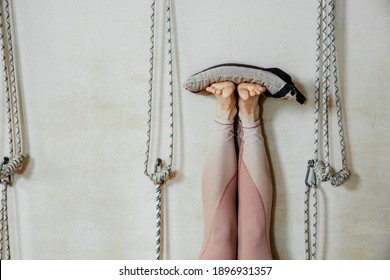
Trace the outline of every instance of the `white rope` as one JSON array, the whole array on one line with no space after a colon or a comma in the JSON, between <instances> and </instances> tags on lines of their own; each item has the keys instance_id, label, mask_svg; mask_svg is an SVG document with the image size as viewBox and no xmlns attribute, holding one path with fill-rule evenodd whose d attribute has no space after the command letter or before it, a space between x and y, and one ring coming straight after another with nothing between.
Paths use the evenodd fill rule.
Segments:
<instances>
[{"instance_id":1,"label":"white rope","mask_svg":"<svg viewBox=\"0 0 390 280\"><path fill-rule=\"evenodd\" d=\"M168 58L168 77L169 113L169 158L168 165L164 160L157 158L154 168L154 172L151 173L148 171L150 154L150 148L152 128L152 107L153 95L154 63L155 14L155 0L153 0L151 7L152 12L151 17L151 35L150 39L151 43L150 54L149 85L149 89L148 93L149 97L148 104L149 108L148 111L146 153L146 159L144 163L145 168L144 173L156 186L156 258L157 260L161 259L161 243L162 233L161 229L162 225L161 204L161 189L170 177L171 175L173 160L174 136L173 85L173 72L172 67L173 63L172 50L172 33L171 10L171 0L166 0L166 6L165 10L166 20L166 31Z\"/></svg>"},{"instance_id":2,"label":"white rope","mask_svg":"<svg viewBox=\"0 0 390 280\"><path fill-rule=\"evenodd\" d=\"M304 204L304 214L305 252L306 259L315 259L317 252L317 231L318 199L317 195L318 183L323 182L330 181L331 185L335 187L339 186L348 180L350 173L347 167L347 158L344 141L342 114L342 109L338 79L335 37L335 28L334 21L335 17L333 0L317 0L317 27L316 31L317 35L316 44L316 67L314 111L314 159L308 161L308 166L305 181L306 186ZM329 111L330 95L333 88L336 101L336 105L340 143L342 169L332 174L332 168L330 160L329 121ZM320 146L319 135L320 129L323 134L322 150L323 154L323 160L320 159ZM310 195L311 191L313 201L312 208L312 214L310 218ZM320 112L322 112L322 130L320 127ZM320 102L321 87L322 89L322 105ZM321 69L322 64L322 78L320 73Z\"/></svg>"},{"instance_id":3,"label":"white rope","mask_svg":"<svg viewBox=\"0 0 390 280\"><path fill-rule=\"evenodd\" d=\"M3 69L5 98L8 132L9 156L4 158L0 166L0 182L2 186L1 211L1 216L0 255L0 259L11 259L8 220L8 207L7 203L8 193L7 195L8 188L12 183L15 172L21 168L24 160L22 134L20 123L20 114L18 98L19 96L17 84L12 33L12 20L10 10L11 2L8 0L0 0L0 41L1 57ZM6 29L6 36L3 32L4 24ZM7 44L4 43L6 39ZM5 10L5 19L4 17Z\"/></svg>"}]
</instances>

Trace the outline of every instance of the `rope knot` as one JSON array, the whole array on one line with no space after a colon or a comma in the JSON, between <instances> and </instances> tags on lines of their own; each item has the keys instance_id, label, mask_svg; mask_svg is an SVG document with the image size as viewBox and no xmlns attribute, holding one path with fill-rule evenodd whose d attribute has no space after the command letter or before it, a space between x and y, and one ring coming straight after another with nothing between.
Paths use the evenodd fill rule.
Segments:
<instances>
[{"instance_id":1,"label":"rope knot","mask_svg":"<svg viewBox=\"0 0 390 280\"><path fill-rule=\"evenodd\" d=\"M313 170L317 177L318 178L323 182L328 181L330 177L330 175L326 173L326 170L325 165L323 161L316 160L315 160L308 161L312 163L311 167L313 168Z\"/></svg>"},{"instance_id":2,"label":"rope knot","mask_svg":"<svg viewBox=\"0 0 390 280\"><path fill-rule=\"evenodd\" d=\"M344 168L339 171L333 175L328 174L327 176L325 169L325 165L322 161L316 160L309 160L308 163L306 178L306 185L310 188L313 184L313 182L309 182L308 179L309 179L310 169L313 169L314 175L314 184L316 184L316 179L318 178L322 181L324 182L330 180L330 182L333 187L337 187L341 185L347 181L349 179L350 175L350 171L346 168Z\"/></svg>"},{"instance_id":3,"label":"rope knot","mask_svg":"<svg viewBox=\"0 0 390 280\"><path fill-rule=\"evenodd\" d=\"M342 169L332 176L330 180L331 184L333 187L337 187L341 185L348 180L350 176L350 171L346 168L344 168Z\"/></svg>"},{"instance_id":4,"label":"rope knot","mask_svg":"<svg viewBox=\"0 0 390 280\"><path fill-rule=\"evenodd\" d=\"M154 174L153 172L150 176L151 181L156 185L162 185L170 178L171 172L171 167L167 165L165 161L159 158L158 157L154 166Z\"/></svg>"},{"instance_id":5,"label":"rope knot","mask_svg":"<svg viewBox=\"0 0 390 280\"><path fill-rule=\"evenodd\" d=\"M4 157L0 167L0 182L3 184L9 185L12 183L13 177L16 171L20 169L22 165L24 160L24 156L20 154L16 154L13 158Z\"/></svg>"}]
</instances>

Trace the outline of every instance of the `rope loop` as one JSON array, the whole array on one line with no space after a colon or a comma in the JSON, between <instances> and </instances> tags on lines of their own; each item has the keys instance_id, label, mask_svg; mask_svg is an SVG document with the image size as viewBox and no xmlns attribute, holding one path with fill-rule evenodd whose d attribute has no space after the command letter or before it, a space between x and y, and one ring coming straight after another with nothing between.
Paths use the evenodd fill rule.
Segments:
<instances>
[{"instance_id":1,"label":"rope loop","mask_svg":"<svg viewBox=\"0 0 390 280\"><path fill-rule=\"evenodd\" d=\"M344 131L342 117L342 108L337 65L336 49L335 22L335 0L317 0L316 56L315 71L314 102L314 159L308 162L305 184L306 184L304 213L305 221L304 225L305 229L305 249L306 259L316 259L318 211L317 202L318 202L317 191L320 182L330 181L332 187L338 187L347 181L350 176L350 172L347 168L347 158L345 146ZM330 155L330 136L329 131L330 95L334 93L336 104L337 123L340 141L341 163L341 170L335 173L332 170ZM310 193L312 192L313 203L311 209L315 211L310 215L309 207ZM309 181L310 173L313 180Z\"/></svg>"},{"instance_id":2,"label":"rope loop","mask_svg":"<svg viewBox=\"0 0 390 280\"><path fill-rule=\"evenodd\" d=\"M162 185L170 178L171 172L171 167L168 165L167 165L165 161L158 157L154 166L154 172L150 174L150 178L152 182L156 185Z\"/></svg>"},{"instance_id":3,"label":"rope loop","mask_svg":"<svg viewBox=\"0 0 390 280\"><path fill-rule=\"evenodd\" d=\"M12 158L4 157L0 167L0 182L3 184L9 185L12 183L13 177L16 171L20 169L22 165L24 160L24 156L20 154L16 155Z\"/></svg>"},{"instance_id":4,"label":"rope loop","mask_svg":"<svg viewBox=\"0 0 390 280\"><path fill-rule=\"evenodd\" d=\"M151 24L150 29L151 33L150 40L151 44L150 51L150 65L149 72L148 111L146 151L145 153L146 159L144 163L145 168L143 173L156 185L156 259L160 261L162 253L160 249L161 245L160 240L163 238L160 230L162 226L161 213L161 188L171 176L171 168L173 164L174 136L174 102L173 67L172 34L174 29L172 28L171 7L171 0L165 0L166 38L167 52L168 56L167 60L168 64L169 112L169 160L168 164L159 158L156 160L153 173L149 173L148 169L149 165L149 158L151 147L150 148L152 133L152 121L154 72L154 65L155 26L155 4L156 0L152 0L151 9Z\"/></svg>"}]
</instances>

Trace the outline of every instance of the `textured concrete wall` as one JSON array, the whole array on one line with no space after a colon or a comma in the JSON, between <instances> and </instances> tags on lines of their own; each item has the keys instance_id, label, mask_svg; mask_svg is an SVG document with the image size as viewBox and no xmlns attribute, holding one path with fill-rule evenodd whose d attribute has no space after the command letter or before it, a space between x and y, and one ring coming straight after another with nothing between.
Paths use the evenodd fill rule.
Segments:
<instances>
[{"instance_id":1,"label":"textured concrete wall","mask_svg":"<svg viewBox=\"0 0 390 280\"><path fill-rule=\"evenodd\" d=\"M27 168L9 191L10 231L13 257L17 259L154 259L154 187L143 174L146 135L149 50L150 1L43 0L37 1L13 0L18 58L24 112L25 146L30 158ZM243 1L223 0L173 1L175 44L175 164L176 176L164 189L165 233L165 257L171 259L196 259L200 249L203 230L200 179L210 137L215 106L213 97L195 96L182 89L181 84L187 76L206 67L225 62L239 62L268 67L279 67L290 73L308 99L307 104L268 99L262 102L264 129L274 176L275 194L272 234L274 254L279 259L304 259L303 226L304 178L307 160L313 157L313 96L315 48L316 1L248 0ZM353 173L349 182L336 190L324 183L319 195L319 259L390 259L390 213L389 202L390 133L388 129L390 105L389 91L390 1L345 0L336 2L336 22L340 77L344 104L345 128L349 166ZM167 93L164 39L157 35L156 91L152 158L167 157ZM6 151L6 130L3 104L1 110L1 147ZM163 1L158 1L158 32L163 28ZM338 162L337 134L332 132L332 157Z\"/></svg>"}]
</instances>

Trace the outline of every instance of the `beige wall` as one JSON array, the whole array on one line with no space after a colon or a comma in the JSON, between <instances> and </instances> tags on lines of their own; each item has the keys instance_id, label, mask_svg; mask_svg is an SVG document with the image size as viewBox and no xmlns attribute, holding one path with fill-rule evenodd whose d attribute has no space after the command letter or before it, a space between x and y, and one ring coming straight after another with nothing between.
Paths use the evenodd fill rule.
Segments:
<instances>
[{"instance_id":1,"label":"beige wall","mask_svg":"<svg viewBox=\"0 0 390 280\"><path fill-rule=\"evenodd\" d=\"M12 254L15 259L154 259L154 187L143 174L146 135L149 50L150 1L43 0L37 1L13 0L19 68L22 88L26 149L31 158L26 171L18 177L9 194L9 212ZM212 97L195 96L182 89L181 84L188 75L215 64L234 61L268 67L279 67L289 72L308 98L307 105L268 99L263 102L263 122L275 180L275 202L272 232L275 257L283 259L304 259L303 226L304 178L307 160L312 157L313 127L312 123L315 46L316 1L249 0L173 1L173 6L176 50L175 109L175 168L178 174L165 188L165 257L171 259L196 259L201 245L203 229L200 180L212 126L215 105ZM337 2L337 39L341 85L344 102L348 158L353 174L349 182L336 190L325 184L321 189L319 199L319 259L390 259L390 191L389 187L390 147L390 96L389 92L390 2L386 0L346 0ZM152 156L167 157L166 108L167 96L164 55L158 55L155 111L155 130ZM3 104L1 110L1 137L2 155L7 150ZM337 159L338 145L335 139L332 153ZM157 22L160 26L163 20L160 12ZM160 47L166 41L157 36ZM161 12L163 8L159 0L157 10Z\"/></svg>"}]
</instances>

